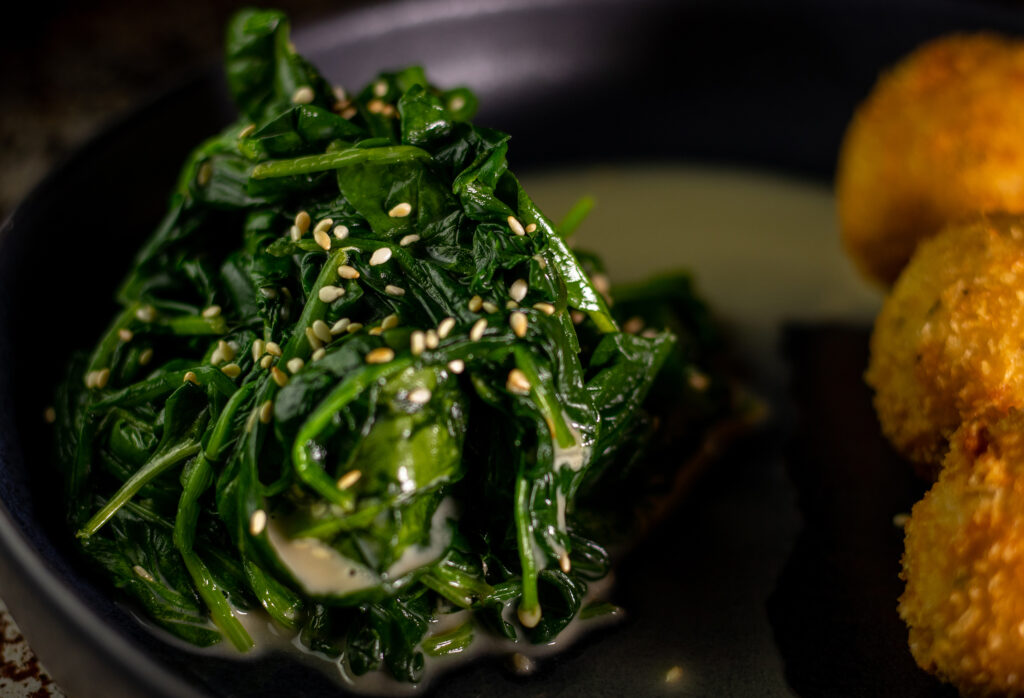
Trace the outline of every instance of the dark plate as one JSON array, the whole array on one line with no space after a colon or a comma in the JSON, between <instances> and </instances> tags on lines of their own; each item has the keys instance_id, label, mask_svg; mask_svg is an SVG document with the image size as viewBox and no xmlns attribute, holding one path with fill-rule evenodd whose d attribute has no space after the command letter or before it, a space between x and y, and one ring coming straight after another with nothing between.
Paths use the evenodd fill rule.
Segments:
<instances>
[{"instance_id":1,"label":"dark plate","mask_svg":"<svg viewBox=\"0 0 1024 698\"><path fill-rule=\"evenodd\" d=\"M479 662L442 679L438 692L454 695L616 695L670 691L693 695L929 695L946 691L912 665L895 608L900 537L889 522L893 512L906 510L922 490L880 441L861 378L866 329L811 326L789 332L793 391L770 392L777 416L772 428L747 442L714 468L676 513L624 562L614 597L630 611L624 624L583 641L526 680L512 678L493 661ZM296 43L337 82L358 85L380 68L422 62L437 84L470 84L482 98L479 121L512 132L512 166L533 169L598 161L683 160L754 165L828 181L843 128L880 69L926 38L955 29L997 28L1021 34L1024 18L1012 5L929 1L727 2L438 0L382 5L347 14L296 34ZM175 649L146 632L71 555L49 458L50 438L40 417L72 346L89 346L113 312L112 289L161 212L182 157L198 140L230 119L220 75L212 72L147 106L84 148L36 189L0 230L0 591L44 662L71 695L336 695L337 684L284 656L251 662L223 660ZM683 680L665 685L665 671L681 666Z\"/></svg>"}]
</instances>

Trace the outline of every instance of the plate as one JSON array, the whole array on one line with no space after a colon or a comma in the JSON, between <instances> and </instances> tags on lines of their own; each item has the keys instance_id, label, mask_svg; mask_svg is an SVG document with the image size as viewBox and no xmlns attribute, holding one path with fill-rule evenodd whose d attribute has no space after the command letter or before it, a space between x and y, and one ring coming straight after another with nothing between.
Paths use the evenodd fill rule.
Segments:
<instances>
[{"instance_id":1,"label":"plate","mask_svg":"<svg viewBox=\"0 0 1024 698\"><path fill-rule=\"evenodd\" d=\"M422 62L436 84L469 84L481 98L479 122L512 132L511 165L528 176L556 214L563 194L548 180L556 170L579 172L579 193L596 193L600 204L580 241L611 253L612 273L628 276L689 262L729 328L752 382L774 409L769 428L742 443L714 466L677 510L619 569L613 598L628 609L624 623L581 640L526 680L510 676L497 661L480 661L439 680L436 692L448 695L606 695L672 693L683 695L929 695L949 692L913 666L895 610L901 537L891 518L909 507L923 489L880 440L862 380L867 326L879 299L852 276L837 247L828 191L842 129L879 70L926 38L955 29L997 28L1024 33L1024 15L998 4L918 0L802 3L573 0L430 0L363 7L296 33L295 42L337 83L359 85L380 69ZM37 652L69 695L338 695L338 683L283 655L244 663L182 651L146 632L72 554L48 457L51 438L40 417L72 347L90 345L113 313L112 289L161 213L180 161L192 145L230 119L222 78L214 70L125 118L51 174L0 228L0 591ZM641 214L663 204L665 225L644 224ZM666 180L673 181L673 197L643 198ZM602 215L616 222L603 233L596 224Z\"/></svg>"}]
</instances>

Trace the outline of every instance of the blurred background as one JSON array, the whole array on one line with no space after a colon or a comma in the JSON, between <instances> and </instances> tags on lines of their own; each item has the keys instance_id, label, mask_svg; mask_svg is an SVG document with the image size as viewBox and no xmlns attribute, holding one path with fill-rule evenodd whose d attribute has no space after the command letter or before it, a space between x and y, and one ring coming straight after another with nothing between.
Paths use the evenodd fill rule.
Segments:
<instances>
[{"instance_id":1,"label":"blurred background","mask_svg":"<svg viewBox=\"0 0 1024 698\"><path fill-rule=\"evenodd\" d=\"M154 3L125 0L102 0L84 3L59 0L55 2L24 2L5 7L0 25L0 173L0 220L7 217L17 203L54 165L98 131L133 108L216 63L222 48L222 31L228 17L237 8L258 3L235 0L179 0L174 3ZM365 0L282 0L269 4L287 11L297 27L338 11L372 3Z\"/></svg>"}]
</instances>

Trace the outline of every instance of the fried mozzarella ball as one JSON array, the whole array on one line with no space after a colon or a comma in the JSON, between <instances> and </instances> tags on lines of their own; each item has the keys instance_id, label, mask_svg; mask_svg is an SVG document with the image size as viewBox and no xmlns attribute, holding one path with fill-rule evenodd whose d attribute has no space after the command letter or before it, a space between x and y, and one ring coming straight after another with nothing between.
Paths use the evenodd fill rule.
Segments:
<instances>
[{"instance_id":1,"label":"fried mozzarella ball","mask_svg":"<svg viewBox=\"0 0 1024 698\"><path fill-rule=\"evenodd\" d=\"M894 281L919 241L938 232L943 226L979 212L996 211L1024 212L1024 42L989 34L951 35L924 44L880 77L872 92L856 111L842 142L836 182L840 226L845 247L863 274L887 286Z\"/></svg>"},{"instance_id":2,"label":"fried mozzarella ball","mask_svg":"<svg viewBox=\"0 0 1024 698\"><path fill-rule=\"evenodd\" d=\"M899 601L899 613L909 627L909 647L919 666L956 685L963 695L1024 696L1024 412L1014 410L988 426L984 421L967 422L952 435L949 452L937 482L913 510L907 525L901 576L907 585Z\"/></svg>"},{"instance_id":3,"label":"fried mozzarella ball","mask_svg":"<svg viewBox=\"0 0 1024 698\"><path fill-rule=\"evenodd\" d=\"M882 306L870 340L870 357L865 379L874 391L874 405L883 432L895 448L915 463L923 474L933 477L945 454L949 435L964 421L987 414L1000 415L1015 407L1024 407L1024 217L994 214L981 216L968 223L952 225L919 246Z\"/></svg>"}]
</instances>

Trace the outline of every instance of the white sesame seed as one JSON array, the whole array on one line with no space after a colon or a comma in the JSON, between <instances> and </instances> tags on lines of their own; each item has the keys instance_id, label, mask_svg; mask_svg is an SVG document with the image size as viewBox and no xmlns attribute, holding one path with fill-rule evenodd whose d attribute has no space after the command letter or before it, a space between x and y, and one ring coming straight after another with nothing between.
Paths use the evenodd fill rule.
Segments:
<instances>
[{"instance_id":1,"label":"white sesame seed","mask_svg":"<svg viewBox=\"0 0 1024 698\"><path fill-rule=\"evenodd\" d=\"M469 335L470 341L478 341L482 338L487 327L487 322L485 318L481 318L475 322L470 331Z\"/></svg>"},{"instance_id":2,"label":"white sesame seed","mask_svg":"<svg viewBox=\"0 0 1024 698\"><path fill-rule=\"evenodd\" d=\"M637 316L633 316L624 323L622 327L623 332L630 334L636 334L643 330L644 324L643 318Z\"/></svg>"},{"instance_id":3,"label":"white sesame seed","mask_svg":"<svg viewBox=\"0 0 1024 698\"><path fill-rule=\"evenodd\" d=\"M325 348L321 348L314 351L311 356L312 361L318 361L325 357L327 352Z\"/></svg>"},{"instance_id":4,"label":"white sesame seed","mask_svg":"<svg viewBox=\"0 0 1024 698\"><path fill-rule=\"evenodd\" d=\"M343 110L340 115L344 118L349 120L353 118L358 113L355 106L350 105Z\"/></svg>"},{"instance_id":5,"label":"white sesame seed","mask_svg":"<svg viewBox=\"0 0 1024 698\"><path fill-rule=\"evenodd\" d=\"M381 323L381 329L386 330L393 329L399 325L399 318L397 314L390 314L383 319Z\"/></svg>"},{"instance_id":6,"label":"white sesame seed","mask_svg":"<svg viewBox=\"0 0 1024 698\"><path fill-rule=\"evenodd\" d=\"M439 344L439 335L435 330L431 329L431 330L426 331L424 340L426 349L435 350Z\"/></svg>"},{"instance_id":7,"label":"white sesame seed","mask_svg":"<svg viewBox=\"0 0 1024 698\"><path fill-rule=\"evenodd\" d=\"M683 668L677 665L672 667L666 672L664 680L668 684L674 684L680 682L684 677L684 673Z\"/></svg>"},{"instance_id":8,"label":"white sesame seed","mask_svg":"<svg viewBox=\"0 0 1024 698\"><path fill-rule=\"evenodd\" d=\"M44 410L43 417L45 422L51 424L56 421L56 411L54 407L50 406Z\"/></svg>"},{"instance_id":9,"label":"white sesame seed","mask_svg":"<svg viewBox=\"0 0 1024 698\"><path fill-rule=\"evenodd\" d=\"M499 307L494 303L490 301L483 301L481 306L484 311L489 314L492 314L498 311Z\"/></svg>"},{"instance_id":10,"label":"white sesame seed","mask_svg":"<svg viewBox=\"0 0 1024 698\"><path fill-rule=\"evenodd\" d=\"M371 113L378 114L382 113L384 110L386 105L382 100L378 99L371 99L367 104L367 108Z\"/></svg>"},{"instance_id":11,"label":"white sesame seed","mask_svg":"<svg viewBox=\"0 0 1024 698\"><path fill-rule=\"evenodd\" d=\"M95 383L96 371L89 371L84 374L83 379L84 384L86 388L91 389L95 387Z\"/></svg>"},{"instance_id":12,"label":"white sesame seed","mask_svg":"<svg viewBox=\"0 0 1024 698\"><path fill-rule=\"evenodd\" d=\"M294 357L287 362L286 365L289 371L293 374L297 373L303 368L305 364L302 358L298 357Z\"/></svg>"},{"instance_id":13,"label":"white sesame seed","mask_svg":"<svg viewBox=\"0 0 1024 698\"><path fill-rule=\"evenodd\" d=\"M389 362L394 359L395 354L393 350L388 347L379 347L368 352L365 358L367 363L374 364L380 364Z\"/></svg>"},{"instance_id":14,"label":"white sesame seed","mask_svg":"<svg viewBox=\"0 0 1024 698\"><path fill-rule=\"evenodd\" d=\"M323 342L314 331L312 327L305 327L305 335L310 346L311 350L315 350L323 346Z\"/></svg>"},{"instance_id":15,"label":"white sesame seed","mask_svg":"<svg viewBox=\"0 0 1024 698\"><path fill-rule=\"evenodd\" d=\"M336 483L339 490L346 490L355 484L361 477L362 473L358 470L350 470L340 477Z\"/></svg>"},{"instance_id":16,"label":"white sesame seed","mask_svg":"<svg viewBox=\"0 0 1024 698\"><path fill-rule=\"evenodd\" d=\"M415 404L426 404L431 398L432 394L429 389L421 387L413 390L407 395L407 400Z\"/></svg>"},{"instance_id":17,"label":"white sesame seed","mask_svg":"<svg viewBox=\"0 0 1024 698\"><path fill-rule=\"evenodd\" d=\"M332 89L336 99L340 102L344 102L347 98L347 94L343 86L339 85L333 85Z\"/></svg>"},{"instance_id":18,"label":"white sesame seed","mask_svg":"<svg viewBox=\"0 0 1024 698\"><path fill-rule=\"evenodd\" d=\"M385 292L389 295L397 297L400 297L404 295L406 291L402 288L391 284L385 285Z\"/></svg>"},{"instance_id":19,"label":"white sesame seed","mask_svg":"<svg viewBox=\"0 0 1024 698\"><path fill-rule=\"evenodd\" d=\"M478 295L474 295L468 302L468 309L472 312L479 312L482 306L483 302L482 298Z\"/></svg>"},{"instance_id":20,"label":"white sesame seed","mask_svg":"<svg viewBox=\"0 0 1024 698\"><path fill-rule=\"evenodd\" d=\"M385 81L381 80L376 82L373 87L373 94L378 97L382 97L386 95L388 90L388 86Z\"/></svg>"},{"instance_id":21,"label":"white sesame seed","mask_svg":"<svg viewBox=\"0 0 1024 698\"><path fill-rule=\"evenodd\" d=\"M369 261L370 266L377 266L385 263L392 258L392 249L385 247L381 247L374 251Z\"/></svg>"},{"instance_id":22,"label":"white sesame seed","mask_svg":"<svg viewBox=\"0 0 1024 698\"><path fill-rule=\"evenodd\" d=\"M342 287L330 285L327 285L320 288L318 292L319 300L325 303L332 303L346 294L346 290Z\"/></svg>"},{"instance_id":23,"label":"white sesame seed","mask_svg":"<svg viewBox=\"0 0 1024 698\"><path fill-rule=\"evenodd\" d=\"M300 86L293 94L291 100L294 104L310 104L314 99L315 95L313 89L309 86Z\"/></svg>"},{"instance_id":24,"label":"white sesame seed","mask_svg":"<svg viewBox=\"0 0 1024 698\"><path fill-rule=\"evenodd\" d=\"M294 224L299 230L301 234L305 234L309 229L311 222L311 217L305 210L301 210L296 215L293 222Z\"/></svg>"},{"instance_id":25,"label":"white sesame seed","mask_svg":"<svg viewBox=\"0 0 1024 698\"><path fill-rule=\"evenodd\" d=\"M132 569L135 574L142 579L146 581L151 583L155 583L155 579L151 573L140 565L134 565Z\"/></svg>"},{"instance_id":26,"label":"white sesame seed","mask_svg":"<svg viewBox=\"0 0 1024 698\"><path fill-rule=\"evenodd\" d=\"M118 336L120 340L124 342L128 342L132 340L134 336L134 334L130 329L126 328L120 328L118 331Z\"/></svg>"},{"instance_id":27,"label":"white sesame seed","mask_svg":"<svg viewBox=\"0 0 1024 698\"><path fill-rule=\"evenodd\" d=\"M222 308L218 305L211 305L203 310L201 314L203 318L208 318L206 319L214 318L220 315Z\"/></svg>"},{"instance_id":28,"label":"white sesame seed","mask_svg":"<svg viewBox=\"0 0 1024 698\"><path fill-rule=\"evenodd\" d=\"M449 110L455 112L459 111L465 107L465 98L459 95L456 95L449 101L448 106Z\"/></svg>"},{"instance_id":29,"label":"white sesame seed","mask_svg":"<svg viewBox=\"0 0 1024 698\"><path fill-rule=\"evenodd\" d=\"M148 365L152 359L154 352L153 348L147 348L140 353L139 358L139 364L143 366Z\"/></svg>"},{"instance_id":30,"label":"white sesame seed","mask_svg":"<svg viewBox=\"0 0 1024 698\"><path fill-rule=\"evenodd\" d=\"M239 138L246 138L256 131L256 124L249 124L241 130L238 135Z\"/></svg>"},{"instance_id":31,"label":"white sesame seed","mask_svg":"<svg viewBox=\"0 0 1024 698\"><path fill-rule=\"evenodd\" d=\"M454 328L456 323L455 319L451 317L445 317L439 324L437 330L438 336L442 339L446 338Z\"/></svg>"},{"instance_id":32,"label":"white sesame seed","mask_svg":"<svg viewBox=\"0 0 1024 698\"><path fill-rule=\"evenodd\" d=\"M649 328L644 330L640 335L645 338L651 339L655 338L658 334L657 330L653 328Z\"/></svg>"},{"instance_id":33,"label":"white sesame seed","mask_svg":"<svg viewBox=\"0 0 1024 698\"><path fill-rule=\"evenodd\" d=\"M264 340L260 339L256 339L253 343L251 349L252 357L254 361L258 361L260 357L262 357L266 350Z\"/></svg>"},{"instance_id":34,"label":"white sesame seed","mask_svg":"<svg viewBox=\"0 0 1024 698\"><path fill-rule=\"evenodd\" d=\"M216 365L222 363L225 359L221 352L219 347L212 352L210 359L211 364Z\"/></svg>"},{"instance_id":35,"label":"white sesame seed","mask_svg":"<svg viewBox=\"0 0 1024 698\"><path fill-rule=\"evenodd\" d=\"M506 388L511 392L519 394L528 394L532 386L523 371L517 368L514 368L509 372L506 384Z\"/></svg>"},{"instance_id":36,"label":"white sesame seed","mask_svg":"<svg viewBox=\"0 0 1024 698\"><path fill-rule=\"evenodd\" d=\"M536 254L532 258L537 264L540 269L543 270L547 268L547 262L543 256Z\"/></svg>"},{"instance_id":37,"label":"white sesame seed","mask_svg":"<svg viewBox=\"0 0 1024 698\"><path fill-rule=\"evenodd\" d=\"M195 372L189 371L184 374L183 378L183 382L190 382L196 385L199 385L198 378Z\"/></svg>"},{"instance_id":38,"label":"white sesame seed","mask_svg":"<svg viewBox=\"0 0 1024 698\"><path fill-rule=\"evenodd\" d=\"M297 226L293 225L289 229L289 233L290 239L294 242L298 242L302 236L302 232Z\"/></svg>"},{"instance_id":39,"label":"white sesame seed","mask_svg":"<svg viewBox=\"0 0 1024 698\"><path fill-rule=\"evenodd\" d=\"M109 368L102 368L96 372L95 383L95 387L101 389L105 388L108 383L111 373Z\"/></svg>"},{"instance_id":40,"label":"white sesame seed","mask_svg":"<svg viewBox=\"0 0 1024 698\"><path fill-rule=\"evenodd\" d=\"M153 306L145 305L137 309L135 314L138 320L147 323L153 322L156 318L157 313Z\"/></svg>"},{"instance_id":41,"label":"white sesame seed","mask_svg":"<svg viewBox=\"0 0 1024 698\"><path fill-rule=\"evenodd\" d=\"M289 380L288 376L275 365L271 370L271 374L272 378L277 385L282 388L286 386Z\"/></svg>"},{"instance_id":42,"label":"white sesame seed","mask_svg":"<svg viewBox=\"0 0 1024 698\"><path fill-rule=\"evenodd\" d=\"M345 331L345 330L351 322L349 318L342 318L335 322L330 329L331 335L336 335L341 333Z\"/></svg>"},{"instance_id":43,"label":"white sesame seed","mask_svg":"<svg viewBox=\"0 0 1024 698\"><path fill-rule=\"evenodd\" d=\"M333 234L336 239L342 240L348 237L349 233L349 228L345 225L339 225L334 227Z\"/></svg>"},{"instance_id":44,"label":"white sesame seed","mask_svg":"<svg viewBox=\"0 0 1024 698\"><path fill-rule=\"evenodd\" d=\"M531 223L525 227L525 232L528 233L532 233L536 231L537 230L537 226L535 223Z\"/></svg>"},{"instance_id":45,"label":"white sesame seed","mask_svg":"<svg viewBox=\"0 0 1024 698\"><path fill-rule=\"evenodd\" d=\"M318 246L328 252L331 248L331 239L326 231L317 229L313 234L314 240Z\"/></svg>"},{"instance_id":46,"label":"white sesame seed","mask_svg":"<svg viewBox=\"0 0 1024 698\"><path fill-rule=\"evenodd\" d=\"M280 346L276 342L270 341L265 342L265 348L266 352L274 356L278 357L282 356L282 351Z\"/></svg>"},{"instance_id":47,"label":"white sesame seed","mask_svg":"<svg viewBox=\"0 0 1024 698\"><path fill-rule=\"evenodd\" d=\"M230 378L237 378L241 373L241 367L235 363L231 363L226 365L221 368L222 373L223 373Z\"/></svg>"},{"instance_id":48,"label":"white sesame seed","mask_svg":"<svg viewBox=\"0 0 1024 698\"><path fill-rule=\"evenodd\" d=\"M560 563L560 567L563 573L568 574L571 572L571 560L567 552L563 550L561 553L559 561Z\"/></svg>"},{"instance_id":49,"label":"white sesame seed","mask_svg":"<svg viewBox=\"0 0 1024 698\"><path fill-rule=\"evenodd\" d=\"M314 228L314 232L319 231L326 233L331 229L334 223L332 218L324 218L318 222Z\"/></svg>"},{"instance_id":50,"label":"white sesame seed","mask_svg":"<svg viewBox=\"0 0 1024 698\"><path fill-rule=\"evenodd\" d=\"M346 329L346 333L352 334L357 332L361 330L364 326L362 323L354 322L348 325Z\"/></svg>"},{"instance_id":51,"label":"white sesame seed","mask_svg":"<svg viewBox=\"0 0 1024 698\"><path fill-rule=\"evenodd\" d=\"M447 365L448 369L454 374L461 374L465 369L465 364L463 360L459 359L451 360Z\"/></svg>"},{"instance_id":52,"label":"white sesame seed","mask_svg":"<svg viewBox=\"0 0 1024 698\"><path fill-rule=\"evenodd\" d=\"M521 312L514 312L510 315L509 322L510 326L517 337L522 338L526 335L528 327L528 320L525 314Z\"/></svg>"},{"instance_id":53,"label":"white sesame seed","mask_svg":"<svg viewBox=\"0 0 1024 698\"><path fill-rule=\"evenodd\" d=\"M224 340L218 340L218 345L217 350L226 361L230 361L234 359L237 353L234 346Z\"/></svg>"},{"instance_id":54,"label":"white sesame seed","mask_svg":"<svg viewBox=\"0 0 1024 698\"><path fill-rule=\"evenodd\" d=\"M401 238L399 243L401 247L406 247L420 240L420 236L415 234L410 234Z\"/></svg>"},{"instance_id":55,"label":"white sesame seed","mask_svg":"<svg viewBox=\"0 0 1024 698\"><path fill-rule=\"evenodd\" d=\"M688 379L688 382L692 388L698 391L704 391L710 386L710 378L705 374L697 370L693 370Z\"/></svg>"},{"instance_id":56,"label":"white sesame seed","mask_svg":"<svg viewBox=\"0 0 1024 698\"><path fill-rule=\"evenodd\" d=\"M421 355L425 348L425 333L419 330L411 332L410 339L410 351L415 356Z\"/></svg>"},{"instance_id":57,"label":"white sesame seed","mask_svg":"<svg viewBox=\"0 0 1024 698\"><path fill-rule=\"evenodd\" d=\"M380 336L383 332L383 327L378 326L371 328L367 333L372 336Z\"/></svg>"},{"instance_id":58,"label":"white sesame seed","mask_svg":"<svg viewBox=\"0 0 1024 698\"><path fill-rule=\"evenodd\" d=\"M259 536L264 530L267 523L267 513L262 509L258 509L251 515L249 528L251 536Z\"/></svg>"},{"instance_id":59,"label":"white sesame seed","mask_svg":"<svg viewBox=\"0 0 1024 698\"><path fill-rule=\"evenodd\" d=\"M533 308L546 314L547 315L552 315L555 313L556 309L554 305L549 303L543 302L538 302L533 305Z\"/></svg>"},{"instance_id":60,"label":"white sesame seed","mask_svg":"<svg viewBox=\"0 0 1024 698\"><path fill-rule=\"evenodd\" d=\"M401 202L388 211L389 217L396 218L403 218L409 216L412 210L411 205L407 202Z\"/></svg>"},{"instance_id":61,"label":"white sesame seed","mask_svg":"<svg viewBox=\"0 0 1024 698\"><path fill-rule=\"evenodd\" d=\"M602 295L607 296L610 291L610 282L607 276L603 274L594 274L591 278L591 282L595 289Z\"/></svg>"},{"instance_id":62,"label":"white sesame seed","mask_svg":"<svg viewBox=\"0 0 1024 698\"><path fill-rule=\"evenodd\" d=\"M268 299L272 299L277 298L278 294L277 290L271 287L262 287L258 290L262 296Z\"/></svg>"},{"instance_id":63,"label":"white sesame seed","mask_svg":"<svg viewBox=\"0 0 1024 698\"><path fill-rule=\"evenodd\" d=\"M354 267L347 265L342 265L338 267L337 272L340 277L346 279L357 279L360 277L360 273Z\"/></svg>"},{"instance_id":64,"label":"white sesame seed","mask_svg":"<svg viewBox=\"0 0 1024 698\"><path fill-rule=\"evenodd\" d=\"M528 291L528 283L525 279L519 278L513 282L509 289L509 294L512 299L517 302L521 302L525 297Z\"/></svg>"},{"instance_id":65,"label":"white sesame seed","mask_svg":"<svg viewBox=\"0 0 1024 698\"><path fill-rule=\"evenodd\" d=\"M586 315L582 312L578 311L573 311L571 317L574 324L580 324L586 319Z\"/></svg>"},{"instance_id":66,"label":"white sesame seed","mask_svg":"<svg viewBox=\"0 0 1024 698\"><path fill-rule=\"evenodd\" d=\"M266 424L271 422L273 414L273 404L272 400L266 400L262 405L259 412L259 422Z\"/></svg>"},{"instance_id":67,"label":"white sesame seed","mask_svg":"<svg viewBox=\"0 0 1024 698\"><path fill-rule=\"evenodd\" d=\"M200 166L197 172L197 176L196 180L198 185L201 187L206 187L212 179L212 165L208 162L203 162Z\"/></svg>"},{"instance_id":68,"label":"white sesame seed","mask_svg":"<svg viewBox=\"0 0 1024 698\"><path fill-rule=\"evenodd\" d=\"M261 368L265 369L269 369L273 362L273 356L269 354L261 358L260 363Z\"/></svg>"},{"instance_id":69,"label":"white sesame seed","mask_svg":"<svg viewBox=\"0 0 1024 698\"><path fill-rule=\"evenodd\" d=\"M520 221L513 216L508 216L507 221L510 228L517 236L521 236L525 235L525 230L522 225Z\"/></svg>"}]
</instances>

